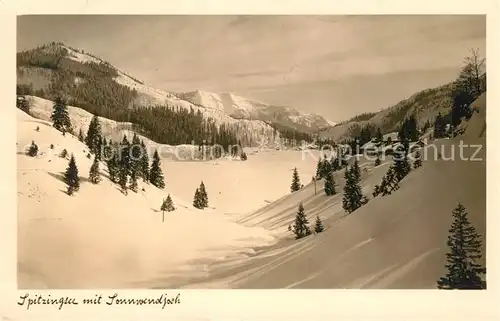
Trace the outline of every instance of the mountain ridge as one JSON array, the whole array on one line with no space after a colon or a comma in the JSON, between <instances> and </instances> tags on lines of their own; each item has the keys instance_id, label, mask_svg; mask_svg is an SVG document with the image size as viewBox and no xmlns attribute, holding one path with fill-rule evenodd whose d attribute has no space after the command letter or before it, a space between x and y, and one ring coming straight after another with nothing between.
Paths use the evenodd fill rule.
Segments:
<instances>
[{"instance_id":1,"label":"mountain ridge","mask_svg":"<svg viewBox=\"0 0 500 321\"><path fill-rule=\"evenodd\" d=\"M166 105L199 111L206 117L213 118L218 124L227 123L233 123L242 119L253 121L264 121L261 126L266 127L268 122L276 122L293 130L304 132L314 132L333 123L318 115L311 116L289 107L278 109L274 106L251 100L232 93L224 93L222 99L219 94L200 90L184 93L169 92L147 84L137 79L104 60L90 53L59 43L54 42L39 47L17 52L17 64L18 84L32 85L34 90L42 91L40 97L50 99L46 92L62 91L67 94L75 87L82 85L93 86L87 82L96 82L96 86L105 81L96 77L103 77L108 85L113 82L111 92L124 91L124 88L114 89L122 85L131 92L124 94L125 98L115 102L109 100L116 99L115 95L103 104L108 108L110 104L128 108L151 105L155 106ZM256 107L267 107L268 112L254 112ZM90 77L83 77L86 73L91 73ZM73 103L73 105L82 105L82 103Z\"/></svg>"}]
</instances>

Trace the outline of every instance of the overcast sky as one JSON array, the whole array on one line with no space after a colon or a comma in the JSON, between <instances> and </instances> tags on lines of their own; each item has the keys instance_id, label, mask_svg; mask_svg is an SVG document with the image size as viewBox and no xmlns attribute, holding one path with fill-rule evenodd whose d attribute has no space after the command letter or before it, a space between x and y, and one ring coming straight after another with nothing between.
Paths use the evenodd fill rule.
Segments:
<instances>
[{"instance_id":1,"label":"overcast sky","mask_svg":"<svg viewBox=\"0 0 500 321\"><path fill-rule=\"evenodd\" d=\"M389 106L419 90L443 84L454 79L469 48L478 48L484 56L486 43L485 16L117 16L82 16L23 16L18 19L18 50L28 49L52 41L59 41L94 54L146 83L168 91L191 91L197 89L219 92L232 92L269 103L293 106L300 110L321 114L335 121L340 121L361 112L375 111Z\"/></svg>"}]
</instances>

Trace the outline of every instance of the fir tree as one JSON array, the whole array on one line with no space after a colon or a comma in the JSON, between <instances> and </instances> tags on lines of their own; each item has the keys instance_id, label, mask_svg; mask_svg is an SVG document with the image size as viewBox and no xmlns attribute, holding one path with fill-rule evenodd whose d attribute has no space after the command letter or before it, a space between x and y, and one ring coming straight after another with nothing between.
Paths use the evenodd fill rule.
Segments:
<instances>
[{"instance_id":1,"label":"fir tree","mask_svg":"<svg viewBox=\"0 0 500 321\"><path fill-rule=\"evenodd\" d=\"M80 127L79 131L78 138L80 142L84 142L85 140L82 129Z\"/></svg>"},{"instance_id":2,"label":"fir tree","mask_svg":"<svg viewBox=\"0 0 500 321\"><path fill-rule=\"evenodd\" d=\"M411 166L407 156L408 154L408 148L406 144L398 146L398 149L393 157L394 164L393 162L395 174L398 181L398 182L408 175L411 170Z\"/></svg>"},{"instance_id":3,"label":"fir tree","mask_svg":"<svg viewBox=\"0 0 500 321\"><path fill-rule=\"evenodd\" d=\"M305 211L303 206L300 202L293 227L293 231L295 235L295 238L298 239L305 237L311 234L311 233L310 229L308 225L309 223L305 214Z\"/></svg>"},{"instance_id":4,"label":"fir tree","mask_svg":"<svg viewBox=\"0 0 500 321\"><path fill-rule=\"evenodd\" d=\"M203 181L200 184L199 191L200 199L200 203L202 207L203 208L208 207L208 197L206 189L204 184Z\"/></svg>"},{"instance_id":5,"label":"fir tree","mask_svg":"<svg viewBox=\"0 0 500 321\"><path fill-rule=\"evenodd\" d=\"M374 164L375 167L380 165L381 163L381 161L379 156L378 154Z\"/></svg>"},{"instance_id":6,"label":"fir tree","mask_svg":"<svg viewBox=\"0 0 500 321\"><path fill-rule=\"evenodd\" d=\"M132 171L131 175L130 176L130 182L129 189L133 191L133 192L137 192L138 190L138 186L137 177L135 171Z\"/></svg>"},{"instance_id":7,"label":"fir tree","mask_svg":"<svg viewBox=\"0 0 500 321\"><path fill-rule=\"evenodd\" d=\"M355 162L350 169L346 168L344 176L345 180L343 200L342 199L343 208L347 213L351 213L368 202L368 199L362 193L362 189L360 183L361 175L357 160Z\"/></svg>"},{"instance_id":8,"label":"fir tree","mask_svg":"<svg viewBox=\"0 0 500 321\"><path fill-rule=\"evenodd\" d=\"M315 233L320 233L324 231L324 228L321 220L318 215L317 217L316 215L315 228Z\"/></svg>"},{"instance_id":9,"label":"fir tree","mask_svg":"<svg viewBox=\"0 0 500 321\"><path fill-rule=\"evenodd\" d=\"M131 153L131 170L135 172L137 176L142 177L142 168L141 164L142 148L140 140L136 134L135 132L132 139L132 143L130 151Z\"/></svg>"},{"instance_id":10,"label":"fir tree","mask_svg":"<svg viewBox=\"0 0 500 321\"><path fill-rule=\"evenodd\" d=\"M78 191L80 186L79 181L78 173L78 169L73 155L71 155L68 166L64 175L65 181L67 185L68 185L67 190L68 195L73 195L73 193Z\"/></svg>"},{"instance_id":11,"label":"fir tree","mask_svg":"<svg viewBox=\"0 0 500 321\"><path fill-rule=\"evenodd\" d=\"M146 183L147 181L148 183L150 174L149 173L149 158L145 144L141 140L142 157L141 155L140 164L140 170L141 176Z\"/></svg>"},{"instance_id":12,"label":"fir tree","mask_svg":"<svg viewBox=\"0 0 500 321\"><path fill-rule=\"evenodd\" d=\"M378 142L382 142L383 140L383 135L380 129L381 128L377 128L376 137L376 141Z\"/></svg>"},{"instance_id":13,"label":"fir tree","mask_svg":"<svg viewBox=\"0 0 500 321\"><path fill-rule=\"evenodd\" d=\"M125 170L120 169L118 173L118 183L120 186L122 193L126 195L128 194L127 188L127 184L128 176Z\"/></svg>"},{"instance_id":14,"label":"fir tree","mask_svg":"<svg viewBox=\"0 0 500 321\"><path fill-rule=\"evenodd\" d=\"M118 182L119 171L118 156L118 151L113 147L110 151L111 155L108 157L106 162L110 178L111 181L116 183L117 182Z\"/></svg>"},{"instance_id":15,"label":"fir tree","mask_svg":"<svg viewBox=\"0 0 500 321\"><path fill-rule=\"evenodd\" d=\"M297 168L294 168L293 173L293 175L291 187L291 191L292 193L297 191L300 190L301 185L299 176L297 170Z\"/></svg>"},{"instance_id":16,"label":"fir tree","mask_svg":"<svg viewBox=\"0 0 500 321\"><path fill-rule=\"evenodd\" d=\"M441 115L441 113L440 113L436 116L434 124L434 138L442 138L446 136L446 125L445 121Z\"/></svg>"},{"instance_id":17,"label":"fir tree","mask_svg":"<svg viewBox=\"0 0 500 321\"><path fill-rule=\"evenodd\" d=\"M98 184L101 180L99 169L99 162L96 157L95 159L94 157L94 161L90 169L89 174L89 181L94 184Z\"/></svg>"},{"instance_id":18,"label":"fir tree","mask_svg":"<svg viewBox=\"0 0 500 321\"><path fill-rule=\"evenodd\" d=\"M38 152L38 147L33 140L32 142L26 153L29 156L33 157L37 156Z\"/></svg>"},{"instance_id":19,"label":"fir tree","mask_svg":"<svg viewBox=\"0 0 500 321\"><path fill-rule=\"evenodd\" d=\"M486 282L481 276L486 274L486 268L476 262L481 259L482 255L481 249L482 245L481 237L476 231L469 221L467 212L465 207L459 203L457 207L452 211L453 221L449 230L450 234L447 243L449 251L446 255L447 262L445 266L448 271L445 276L440 278L437 282L439 289L486 289Z\"/></svg>"},{"instance_id":20,"label":"fir tree","mask_svg":"<svg viewBox=\"0 0 500 321\"><path fill-rule=\"evenodd\" d=\"M72 132L71 123L69 115L67 108L66 103L61 97L57 97L54 102L53 113L52 111L51 119L53 122L53 127L60 131L64 134L67 132Z\"/></svg>"},{"instance_id":21,"label":"fir tree","mask_svg":"<svg viewBox=\"0 0 500 321\"><path fill-rule=\"evenodd\" d=\"M326 175L325 179L324 188L325 194L328 196L335 195L336 193L336 188L335 190L336 185L334 179L333 174L330 170Z\"/></svg>"},{"instance_id":22,"label":"fir tree","mask_svg":"<svg viewBox=\"0 0 500 321\"><path fill-rule=\"evenodd\" d=\"M163 175L161 168L160 159L160 158L158 153L156 149L155 152L153 156L153 159L149 173L149 181L155 186L161 189L163 189L165 186Z\"/></svg>"},{"instance_id":23,"label":"fir tree","mask_svg":"<svg viewBox=\"0 0 500 321\"><path fill-rule=\"evenodd\" d=\"M60 154L59 156L62 158L66 158L68 153L66 149L63 149Z\"/></svg>"},{"instance_id":24,"label":"fir tree","mask_svg":"<svg viewBox=\"0 0 500 321\"><path fill-rule=\"evenodd\" d=\"M322 177L323 169L323 162L320 156L318 159L318 160L316 172L316 178L319 179L324 178Z\"/></svg>"},{"instance_id":25,"label":"fir tree","mask_svg":"<svg viewBox=\"0 0 500 321\"><path fill-rule=\"evenodd\" d=\"M164 201L162 205L161 210L164 211L170 212L175 210L175 208L172 200L170 196L170 194L169 193L167 197Z\"/></svg>"},{"instance_id":26,"label":"fir tree","mask_svg":"<svg viewBox=\"0 0 500 321\"><path fill-rule=\"evenodd\" d=\"M332 170L331 164L330 163L325 156L323 159L322 164L320 170L320 177L322 178L326 178L326 177Z\"/></svg>"},{"instance_id":27,"label":"fir tree","mask_svg":"<svg viewBox=\"0 0 500 321\"><path fill-rule=\"evenodd\" d=\"M422 166L422 162L421 155L419 150L417 150L415 154L415 159L413 163L413 167L416 169Z\"/></svg>"},{"instance_id":28,"label":"fir tree","mask_svg":"<svg viewBox=\"0 0 500 321\"><path fill-rule=\"evenodd\" d=\"M193 207L200 209L203 209L200 193L198 188L197 188L194 195L193 203Z\"/></svg>"},{"instance_id":29,"label":"fir tree","mask_svg":"<svg viewBox=\"0 0 500 321\"><path fill-rule=\"evenodd\" d=\"M86 137L85 142L88 147L90 152L95 155L98 159L102 159L101 158L102 137L101 126L97 115L94 115L89 125Z\"/></svg>"},{"instance_id":30,"label":"fir tree","mask_svg":"<svg viewBox=\"0 0 500 321\"><path fill-rule=\"evenodd\" d=\"M384 196L389 195L394 191L398 190L399 188L399 181L394 164L388 170L382 181L380 188L380 193Z\"/></svg>"}]
</instances>

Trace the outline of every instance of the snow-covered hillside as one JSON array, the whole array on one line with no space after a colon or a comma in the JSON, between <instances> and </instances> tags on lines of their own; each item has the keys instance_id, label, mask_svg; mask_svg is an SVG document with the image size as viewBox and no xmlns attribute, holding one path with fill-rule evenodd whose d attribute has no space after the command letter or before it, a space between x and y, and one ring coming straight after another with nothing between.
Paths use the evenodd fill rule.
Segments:
<instances>
[{"instance_id":1,"label":"snow-covered hillside","mask_svg":"<svg viewBox=\"0 0 500 321\"><path fill-rule=\"evenodd\" d=\"M113 79L118 83L136 91L138 96L132 104L136 106L165 105L201 111L204 116L212 118L219 124L225 123L236 124L246 133L257 132L265 132L264 136L273 129L264 122L275 121L299 130L315 130L335 125L335 123L321 116L303 113L289 107L283 107L273 106L265 103L247 99L231 93L225 93L219 94L198 90L186 93L172 93L156 88L138 80L101 59L83 51L74 49L62 44L56 44L67 52L66 57L74 61L84 64L89 62L106 65L116 70L117 76ZM80 80L75 78L75 82Z\"/></svg>"},{"instance_id":2,"label":"snow-covered hillside","mask_svg":"<svg viewBox=\"0 0 500 321\"><path fill-rule=\"evenodd\" d=\"M93 160L86 157L89 149L70 134L64 136L52 127L50 122L34 118L17 109L17 181L19 230L18 237L19 275L19 286L23 288L122 287L138 287L142 282L188 273L204 274L204 265L190 262L210 262L219 259L252 252L249 248L258 245L262 246L274 243L276 239L264 228L251 228L232 222L220 213L209 208L202 211L191 207L192 198L178 197L176 190L194 190L196 185L184 187L187 183L180 179L173 183L168 180L165 190L160 190L153 186L139 181L139 193L129 192L126 197L109 179L105 164L101 163L100 170L103 180L95 186L86 180ZM58 155L64 149L74 155L78 166L81 188L72 196L68 197L62 175L68 164L68 158L62 158ZM164 223L159 209L163 199L170 194L177 209L173 212L165 212ZM25 156L25 150L33 140L39 146L39 154L35 157ZM89 121L84 115L76 115L76 109L71 108L72 120L82 126ZM102 119L103 128L109 127L109 121Z\"/></svg>"},{"instance_id":3,"label":"snow-covered hillside","mask_svg":"<svg viewBox=\"0 0 500 321\"><path fill-rule=\"evenodd\" d=\"M319 115L304 113L290 107L269 105L263 102L248 99L232 93L216 93L199 90L196 91L177 94L178 96L199 106L203 106L213 111L223 112L231 117L238 118L269 121L277 122L291 127L292 128L303 129L307 128L312 129L320 129L334 126L336 123Z\"/></svg>"}]
</instances>

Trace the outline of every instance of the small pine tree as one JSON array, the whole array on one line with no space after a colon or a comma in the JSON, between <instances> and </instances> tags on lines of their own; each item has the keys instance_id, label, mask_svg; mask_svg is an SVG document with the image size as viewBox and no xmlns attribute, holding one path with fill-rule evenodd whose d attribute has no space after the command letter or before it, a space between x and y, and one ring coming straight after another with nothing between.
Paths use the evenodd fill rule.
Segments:
<instances>
[{"instance_id":1,"label":"small pine tree","mask_svg":"<svg viewBox=\"0 0 500 321\"><path fill-rule=\"evenodd\" d=\"M157 151L156 150L153 156L153 159L149 173L149 181L155 186L161 189L163 189L165 186L163 175L161 168L160 160L159 155Z\"/></svg>"},{"instance_id":2,"label":"small pine tree","mask_svg":"<svg viewBox=\"0 0 500 321\"><path fill-rule=\"evenodd\" d=\"M193 207L200 209L203 209L199 188L197 188L194 195L193 203Z\"/></svg>"},{"instance_id":3,"label":"small pine tree","mask_svg":"<svg viewBox=\"0 0 500 321\"><path fill-rule=\"evenodd\" d=\"M320 233L324 231L324 228L321 220L318 215L317 217L316 215L315 228L315 233Z\"/></svg>"},{"instance_id":4,"label":"small pine tree","mask_svg":"<svg viewBox=\"0 0 500 321\"><path fill-rule=\"evenodd\" d=\"M309 223L305 214L305 211L303 206L300 202L296 216L295 221L293 228L293 231L295 235L295 238L298 239L305 237L311 234L311 233L310 229L308 225Z\"/></svg>"},{"instance_id":5,"label":"small pine tree","mask_svg":"<svg viewBox=\"0 0 500 321\"><path fill-rule=\"evenodd\" d=\"M129 189L133 191L133 192L137 192L138 190L138 186L137 177L135 171L132 171L130 177L130 182Z\"/></svg>"},{"instance_id":6,"label":"small pine tree","mask_svg":"<svg viewBox=\"0 0 500 321\"><path fill-rule=\"evenodd\" d=\"M291 187L291 191L292 193L297 191L300 190L301 186L300 179L298 173L297 168L294 168L293 173L293 175Z\"/></svg>"},{"instance_id":7,"label":"small pine tree","mask_svg":"<svg viewBox=\"0 0 500 321\"><path fill-rule=\"evenodd\" d=\"M449 251L446 255L447 264L445 266L448 271L445 276L440 278L437 282L439 289L486 289L486 282L481 276L486 274L486 268L476 262L482 258L481 248L482 246L481 236L476 231L469 221L467 210L460 202L457 207L452 211L453 221L449 230L450 234L447 243Z\"/></svg>"},{"instance_id":8,"label":"small pine tree","mask_svg":"<svg viewBox=\"0 0 500 321\"><path fill-rule=\"evenodd\" d=\"M344 176L345 180L343 200L342 201L343 208L347 213L351 213L362 206L366 204L369 200L362 193L362 189L360 184L361 180L361 175L357 160L353 164L350 169L346 168Z\"/></svg>"},{"instance_id":9,"label":"small pine tree","mask_svg":"<svg viewBox=\"0 0 500 321\"><path fill-rule=\"evenodd\" d=\"M99 162L96 157L95 159L94 157L94 161L90 169L89 174L89 181L94 184L98 184L101 180L99 169Z\"/></svg>"},{"instance_id":10,"label":"small pine tree","mask_svg":"<svg viewBox=\"0 0 500 321\"><path fill-rule=\"evenodd\" d=\"M65 149L63 149L60 154L59 156L62 158L66 158L68 154L67 150Z\"/></svg>"},{"instance_id":11,"label":"small pine tree","mask_svg":"<svg viewBox=\"0 0 500 321\"><path fill-rule=\"evenodd\" d=\"M324 188L325 194L328 196L334 195L337 193L335 188L336 186L336 184L334 180L333 174L330 170L326 175L325 179Z\"/></svg>"},{"instance_id":12,"label":"small pine tree","mask_svg":"<svg viewBox=\"0 0 500 321\"><path fill-rule=\"evenodd\" d=\"M106 162L109 174L110 180L115 183L118 181L119 168L118 167L118 155L116 151L111 151L112 155L110 156Z\"/></svg>"},{"instance_id":13,"label":"small pine tree","mask_svg":"<svg viewBox=\"0 0 500 321\"><path fill-rule=\"evenodd\" d=\"M80 142L84 142L85 141L85 137L84 137L82 129L80 127L79 131L78 138Z\"/></svg>"},{"instance_id":14,"label":"small pine tree","mask_svg":"<svg viewBox=\"0 0 500 321\"><path fill-rule=\"evenodd\" d=\"M121 169L119 169L118 174L118 183L120 186L122 193L126 195L128 194L127 187L128 176L126 171Z\"/></svg>"},{"instance_id":15,"label":"small pine tree","mask_svg":"<svg viewBox=\"0 0 500 321\"><path fill-rule=\"evenodd\" d=\"M101 151L102 143L102 139L101 126L97 115L94 115L89 125L86 137L85 138L85 142L88 147L90 152L95 155L99 159L101 159L100 155ZM82 136L83 138L83 133Z\"/></svg>"},{"instance_id":16,"label":"small pine tree","mask_svg":"<svg viewBox=\"0 0 500 321\"><path fill-rule=\"evenodd\" d=\"M36 128L37 133L38 132L40 131L40 127L38 125Z\"/></svg>"},{"instance_id":17,"label":"small pine tree","mask_svg":"<svg viewBox=\"0 0 500 321\"><path fill-rule=\"evenodd\" d=\"M200 203L203 209L204 208L208 207L208 195L204 184L203 181L200 184L199 191L200 199Z\"/></svg>"},{"instance_id":18,"label":"small pine tree","mask_svg":"<svg viewBox=\"0 0 500 321\"><path fill-rule=\"evenodd\" d=\"M39 150L37 145L36 145L34 141L32 141L32 142L26 153L29 156L33 157L37 156Z\"/></svg>"},{"instance_id":19,"label":"small pine tree","mask_svg":"<svg viewBox=\"0 0 500 321\"><path fill-rule=\"evenodd\" d=\"M149 176L150 178L149 169L149 158L146 147L143 141L141 141L142 156L139 162L140 164L140 171L141 175L140 175L145 182L149 182Z\"/></svg>"},{"instance_id":20,"label":"small pine tree","mask_svg":"<svg viewBox=\"0 0 500 321\"><path fill-rule=\"evenodd\" d=\"M415 159L413 163L414 170L415 169L416 169L422 166L422 162L421 155L419 150L417 150L415 154Z\"/></svg>"},{"instance_id":21,"label":"small pine tree","mask_svg":"<svg viewBox=\"0 0 500 321\"><path fill-rule=\"evenodd\" d=\"M380 156L379 158L378 154L374 164L375 167L380 165L381 163Z\"/></svg>"},{"instance_id":22,"label":"small pine tree","mask_svg":"<svg viewBox=\"0 0 500 321\"><path fill-rule=\"evenodd\" d=\"M79 182L78 171L78 170L75 159L73 155L71 155L68 166L67 168L64 176L66 184L68 185L67 190L68 195L73 195L73 193L78 191L80 186Z\"/></svg>"},{"instance_id":23,"label":"small pine tree","mask_svg":"<svg viewBox=\"0 0 500 321\"><path fill-rule=\"evenodd\" d=\"M164 211L170 212L175 210L175 208L172 200L170 196L170 194L169 193L167 197L164 201L162 205L161 210Z\"/></svg>"},{"instance_id":24,"label":"small pine tree","mask_svg":"<svg viewBox=\"0 0 500 321\"><path fill-rule=\"evenodd\" d=\"M322 177L323 169L323 162L321 158L322 157L318 158L318 161L316 171L316 178L319 179L324 178Z\"/></svg>"},{"instance_id":25,"label":"small pine tree","mask_svg":"<svg viewBox=\"0 0 500 321\"><path fill-rule=\"evenodd\" d=\"M66 103L61 97L57 97L54 102L53 111L51 115L51 119L53 122L53 127L60 131L64 134L67 132L72 132L71 123L69 115L67 108Z\"/></svg>"}]
</instances>

